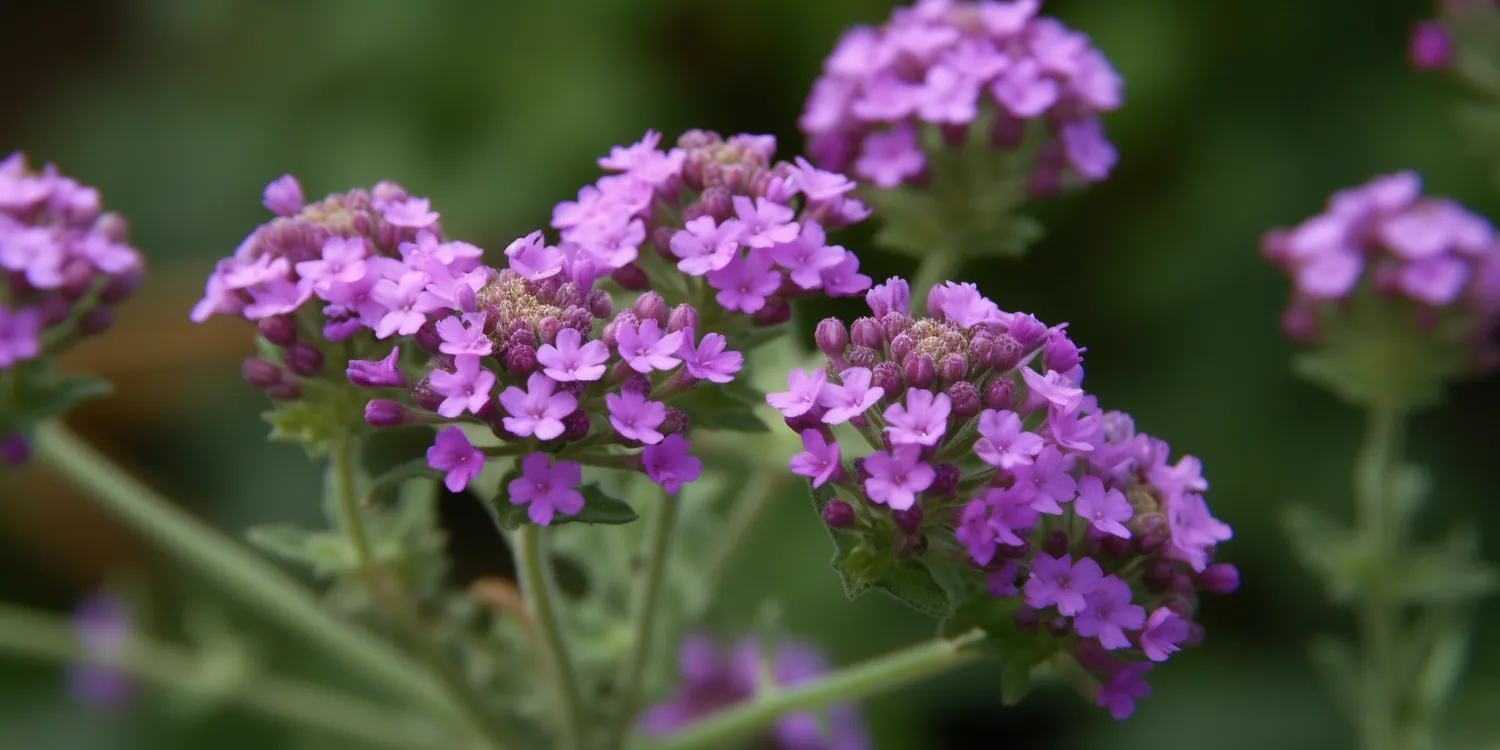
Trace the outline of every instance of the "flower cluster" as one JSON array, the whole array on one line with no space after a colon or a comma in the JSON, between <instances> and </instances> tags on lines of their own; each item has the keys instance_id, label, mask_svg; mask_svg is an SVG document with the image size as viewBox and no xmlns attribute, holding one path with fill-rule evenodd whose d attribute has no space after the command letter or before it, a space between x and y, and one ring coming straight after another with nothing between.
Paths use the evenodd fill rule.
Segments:
<instances>
[{"instance_id":1,"label":"flower cluster","mask_svg":"<svg viewBox=\"0 0 1500 750\"><path fill-rule=\"evenodd\" d=\"M753 699L761 689L763 669L768 669L776 687L791 687L816 678L828 670L828 664L816 647L809 643L793 640L782 640L775 645L774 654L764 654L757 639L746 638L725 654L708 635L694 634L685 639L679 654L683 683L674 697L646 711L638 726L643 733L653 735L669 734L685 727L695 720L732 705ZM809 711L787 714L770 728L762 740L765 747L789 750L864 750L871 746L856 708L850 705L837 705L828 709L823 717Z\"/></svg>"},{"instance_id":2,"label":"flower cluster","mask_svg":"<svg viewBox=\"0 0 1500 750\"><path fill-rule=\"evenodd\" d=\"M1065 325L1047 327L1028 314L1004 312L970 285L949 283L932 288L926 317L911 316L907 283L895 277L866 295L872 314L847 327L833 318L819 325L816 343L827 356L827 370L791 372L788 391L767 396L801 438L805 450L790 460L790 469L819 487L830 483L848 499L830 498L822 508L828 525L854 533L878 554L917 558L926 565L955 565L995 596L1016 600L1015 623L1026 629L1042 628L1085 653L1095 649L1113 658L1080 660L1107 678L1099 699L1119 718L1130 713L1134 678L1173 651L1195 640L1197 589L1226 593L1238 585L1233 566L1210 564L1217 543L1230 539L1231 529L1210 515L1202 494L1208 488L1195 457L1170 463L1167 443L1136 431L1128 414L1102 411L1082 387L1081 351L1064 333ZM833 428L847 423L875 452L848 461Z\"/></svg>"},{"instance_id":3,"label":"flower cluster","mask_svg":"<svg viewBox=\"0 0 1500 750\"><path fill-rule=\"evenodd\" d=\"M761 325L783 322L791 314L786 300L806 295L849 296L869 289L870 278L858 273L858 257L840 246L828 244L826 232L864 219L870 210L848 194L856 185L842 174L820 170L803 160L772 163L776 144L773 136L740 134L726 139L707 131L688 131L672 149L659 149L660 133L651 132L630 147L616 147L598 164L613 173L580 190L577 200L557 204L551 224L561 231L562 242L555 254L537 254L538 263L563 265L574 279L608 275L626 289L655 289L674 303L714 299L724 311L745 314Z\"/></svg>"},{"instance_id":4,"label":"flower cluster","mask_svg":"<svg viewBox=\"0 0 1500 750\"><path fill-rule=\"evenodd\" d=\"M113 322L113 307L131 294L139 284L142 268L141 254L127 243L127 224L118 214L103 212L99 192L59 173L50 163L39 172L29 171L24 157L19 151L0 162L0 298L0 371L49 354L76 334L90 335L104 332Z\"/></svg>"},{"instance_id":5,"label":"flower cluster","mask_svg":"<svg viewBox=\"0 0 1500 750\"><path fill-rule=\"evenodd\" d=\"M119 658L128 647L134 633L133 619L124 602L107 594L96 594L82 601L75 610L72 619L75 634L89 660L72 664L68 671L68 683L75 698L90 706L106 709L120 708L130 701L135 691L133 682L128 676L112 668L93 662Z\"/></svg>"},{"instance_id":6,"label":"flower cluster","mask_svg":"<svg viewBox=\"0 0 1500 750\"><path fill-rule=\"evenodd\" d=\"M1489 78L1491 65L1487 58L1493 56L1492 45L1486 43L1500 25L1500 3L1495 0L1440 0L1436 3L1439 17L1418 22L1411 29L1408 48L1408 58L1414 68L1424 71L1443 71L1453 69L1462 77L1481 83Z\"/></svg>"},{"instance_id":7,"label":"flower cluster","mask_svg":"<svg viewBox=\"0 0 1500 750\"><path fill-rule=\"evenodd\" d=\"M1098 113L1120 107L1122 82L1106 58L1084 36L1053 19L1036 16L1041 0L961 2L956 0L923 0L912 7L898 8L883 27L858 26L846 32L824 64L824 71L812 90L798 125L810 137L809 152L824 169L845 170L884 189L924 178L927 166L923 129L943 134L948 144L961 143L973 123L988 130L984 135L998 149L1012 149L1022 141L1028 121L1045 122L1055 136L1042 148L1031 181L1031 192L1042 196L1057 191L1067 169L1086 182L1105 179L1117 160L1116 149L1106 140Z\"/></svg>"},{"instance_id":8,"label":"flower cluster","mask_svg":"<svg viewBox=\"0 0 1500 750\"><path fill-rule=\"evenodd\" d=\"M1338 316L1354 297L1368 295L1383 307L1406 306L1417 324L1434 329L1442 320L1457 320L1481 370L1500 360L1493 338L1500 315L1500 248L1494 230L1485 219L1444 198L1422 197L1420 177L1410 171L1378 177L1362 186L1335 193L1325 211L1290 229L1275 229L1266 234L1262 244L1264 255L1291 278L1295 289L1282 321L1287 334L1302 342L1318 341L1329 316Z\"/></svg>"}]
</instances>

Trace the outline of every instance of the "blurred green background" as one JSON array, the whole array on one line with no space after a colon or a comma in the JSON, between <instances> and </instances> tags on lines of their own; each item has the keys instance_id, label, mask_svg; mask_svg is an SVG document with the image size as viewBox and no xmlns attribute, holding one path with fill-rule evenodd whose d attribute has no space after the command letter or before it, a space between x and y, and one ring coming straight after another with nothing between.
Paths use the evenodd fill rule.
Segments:
<instances>
[{"instance_id":1,"label":"blurred green background","mask_svg":"<svg viewBox=\"0 0 1500 750\"><path fill-rule=\"evenodd\" d=\"M594 158L654 127L673 137L688 127L777 134L788 159L801 145L794 123L822 58L846 25L884 20L892 4L875 0L658 0L448 1L6 0L0 4L0 151L20 148L103 190L107 205L126 213L151 265L150 279L112 336L90 343L72 362L117 380L119 396L76 413L75 426L148 480L225 529L274 520L316 523L318 473L294 447L264 443L263 396L238 382L238 359L251 352L249 327L229 321L194 329L185 315L211 265L264 218L259 190L280 173L297 173L312 196L390 178L433 200L449 233L493 249L547 222L551 206L597 176ZM1349 468L1361 429L1359 415L1292 377L1277 322L1287 285L1256 253L1262 231L1313 214L1331 191L1401 167L1422 171L1430 188L1496 217L1500 202L1452 124L1457 91L1444 79L1411 72L1403 58L1408 24L1433 12L1426 0L1130 0L1050 0L1047 12L1090 34L1126 79L1127 106L1105 119L1122 161L1107 183L1039 207L1050 234L1025 260L965 269L1002 306L1062 322L1088 350L1089 386L1108 407L1132 411L1141 427L1204 460L1213 510L1236 529L1219 556L1240 565L1245 586L1236 596L1206 601L1207 641L1154 676L1155 693L1122 725L1061 689L1041 689L1013 709L999 705L997 673L975 669L874 700L866 712L881 748L1335 748L1351 746L1351 733L1304 656L1313 636L1351 628L1290 559L1279 516L1293 502L1347 514ZM0 598L58 608L123 572L148 581L164 633L176 628L172 602L202 595L201 584L148 550L42 471L0 484ZM828 543L805 499L790 495L767 516L711 619L724 632L772 595L783 603L789 628L820 639L841 663L927 636L932 624L875 595L847 603L827 565ZM55 669L0 660L0 749L299 747L282 728L232 712L206 713L148 694L131 714L90 713L71 704ZM1488 560L1500 539L1493 442L1500 391L1494 381L1457 388L1446 406L1415 421L1410 450L1436 477L1423 529L1435 533L1464 518L1480 523ZM1494 601L1481 613L1465 689L1445 728L1454 748L1500 747L1500 658ZM451 497L444 502L465 576L495 569L501 558L474 503ZM910 272L903 259L862 252L871 276ZM255 636L284 660L298 648L270 630ZM799 318L805 330L834 305Z\"/></svg>"}]
</instances>

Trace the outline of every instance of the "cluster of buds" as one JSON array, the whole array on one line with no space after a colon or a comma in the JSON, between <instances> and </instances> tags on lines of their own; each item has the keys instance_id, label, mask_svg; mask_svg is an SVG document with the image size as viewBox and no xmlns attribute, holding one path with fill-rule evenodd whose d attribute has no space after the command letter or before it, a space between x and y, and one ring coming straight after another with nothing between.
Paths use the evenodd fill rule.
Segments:
<instances>
[{"instance_id":1,"label":"cluster of buds","mask_svg":"<svg viewBox=\"0 0 1500 750\"><path fill-rule=\"evenodd\" d=\"M1467 352L1465 369L1485 371L1500 361L1493 336L1500 321L1500 244L1489 222L1448 199L1421 196L1421 179L1411 171L1378 177L1365 185L1334 194L1325 211L1290 229L1273 229L1261 243L1265 256L1287 274L1294 284L1292 300L1282 319L1287 335L1303 343L1319 343L1331 327L1357 326L1372 307L1395 316L1398 321L1428 333L1418 338L1443 339ZM1392 318L1381 315L1379 325L1388 335Z\"/></svg>"},{"instance_id":2,"label":"cluster of buds","mask_svg":"<svg viewBox=\"0 0 1500 750\"><path fill-rule=\"evenodd\" d=\"M1239 585L1233 566L1211 563L1217 543L1230 539L1231 529L1211 516L1202 494L1208 486L1192 456L1170 465L1168 444L1136 431L1128 414L1104 411L1082 389L1081 351L1064 333L1065 325L1048 328L1028 314L1004 312L970 285L947 283L930 291L927 318L911 316L907 283L895 277L866 295L872 313L847 328L834 318L819 324L816 343L827 356L828 370L791 372L787 392L769 394L768 401L801 436L804 451L791 459L790 470L836 492L821 508L826 523L861 539L852 555L900 556L931 566L953 566L992 596L1015 599L1014 624L1028 630L1043 629L1079 655L1080 663L1105 677L1099 700L1120 718L1130 713L1142 671L1200 637L1193 619L1199 589L1225 594ZM847 461L834 430L847 423L874 452Z\"/></svg>"},{"instance_id":3,"label":"cluster of buds","mask_svg":"<svg viewBox=\"0 0 1500 750\"><path fill-rule=\"evenodd\" d=\"M1500 28L1500 3L1493 0L1438 0L1437 5L1439 17L1419 22L1412 27L1409 40L1408 57L1414 68L1425 71L1449 70L1458 61L1459 73L1481 84L1493 81L1493 67L1486 59L1500 52L1495 46Z\"/></svg>"},{"instance_id":4,"label":"cluster of buds","mask_svg":"<svg viewBox=\"0 0 1500 750\"><path fill-rule=\"evenodd\" d=\"M1032 195L1056 193L1068 178L1090 182L1105 179L1117 160L1116 150L1105 138L1098 113L1120 107L1122 80L1088 38L1053 19L1036 16L1041 0L961 2L954 0L923 0L912 7L897 8L886 25L876 28L861 25L846 32L824 65L824 71L812 90L798 125L810 138L809 154L824 169L845 170L884 189L929 179L927 149L957 149L973 138L986 138L994 150L1007 151L1020 146L1030 121L1044 122L1049 133L1029 180ZM971 135L974 126L986 131Z\"/></svg>"},{"instance_id":5,"label":"cluster of buds","mask_svg":"<svg viewBox=\"0 0 1500 750\"><path fill-rule=\"evenodd\" d=\"M14 380L15 387L0 389L0 393L18 394L22 386L19 371L32 362L45 362L82 336L103 333L114 322L114 306L132 294L141 280L142 255L127 243L127 224L119 214L102 211L99 192L59 173L50 163L39 172L30 171L23 155L17 152L0 162L0 384ZM10 396L0 395L0 456L7 464L24 461L29 452L22 434L32 420L50 415L24 413L30 404L6 402Z\"/></svg>"},{"instance_id":6,"label":"cluster of buds","mask_svg":"<svg viewBox=\"0 0 1500 750\"><path fill-rule=\"evenodd\" d=\"M809 642L787 638L777 640L768 654L762 644L763 638L745 638L725 653L708 634L690 634L678 651L682 683L674 696L646 711L637 728L646 735L667 735L681 730L696 720L726 708L748 701L769 689L789 688L817 678L829 670L829 663L817 647ZM757 746L778 750L866 750L872 746L856 706L842 704L829 707L822 715L808 711L789 714L768 729Z\"/></svg>"},{"instance_id":7,"label":"cluster of buds","mask_svg":"<svg viewBox=\"0 0 1500 750\"><path fill-rule=\"evenodd\" d=\"M789 319L788 299L809 295L848 296L867 291L872 280L858 272L858 257L840 246L828 244L825 233L864 219L870 211L849 194L856 185L844 175L820 170L804 161L772 163L776 145L774 136L741 134L725 139L712 132L694 130L683 134L674 149L661 150L659 133L649 131L639 143L615 149L598 164L613 173L580 190L576 201L561 202L554 210L552 225L561 231L560 260L572 276L609 275L626 290L654 289L672 303L695 302L706 316L739 313L755 325L772 325ZM706 306L711 297L718 308Z\"/></svg>"}]
</instances>

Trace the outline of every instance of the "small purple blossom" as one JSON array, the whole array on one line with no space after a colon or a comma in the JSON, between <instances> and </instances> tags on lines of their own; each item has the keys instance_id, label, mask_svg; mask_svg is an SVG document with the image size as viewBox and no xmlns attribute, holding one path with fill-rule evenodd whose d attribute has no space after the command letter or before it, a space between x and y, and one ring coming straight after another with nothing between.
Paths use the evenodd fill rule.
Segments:
<instances>
[{"instance_id":1,"label":"small purple blossom","mask_svg":"<svg viewBox=\"0 0 1500 750\"><path fill-rule=\"evenodd\" d=\"M1050 371L1044 376L1037 373L1029 367L1022 366L1021 372L1028 389L1028 402L1033 394L1046 402L1059 407L1064 410L1076 410L1083 398L1083 391L1057 371Z\"/></svg>"},{"instance_id":2,"label":"small purple blossom","mask_svg":"<svg viewBox=\"0 0 1500 750\"><path fill-rule=\"evenodd\" d=\"M660 324L653 318L634 324L620 325L616 334L618 353L638 373L649 373L655 370L670 371L682 362L676 353L682 344L683 336L681 331L663 334Z\"/></svg>"},{"instance_id":3,"label":"small purple blossom","mask_svg":"<svg viewBox=\"0 0 1500 750\"><path fill-rule=\"evenodd\" d=\"M23 307L13 311L3 304L0 304L0 369L8 368L17 362L24 361L37 357L41 350L39 334L42 326L42 316L36 309Z\"/></svg>"},{"instance_id":4,"label":"small purple blossom","mask_svg":"<svg viewBox=\"0 0 1500 750\"><path fill-rule=\"evenodd\" d=\"M401 275L399 282L384 278L377 281L371 293L374 300L389 310L375 328L377 338L386 338L394 334L406 336L414 334L427 320L426 315L418 309L420 296L426 289L431 280L427 274L417 271L410 271Z\"/></svg>"},{"instance_id":5,"label":"small purple blossom","mask_svg":"<svg viewBox=\"0 0 1500 750\"><path fill-rule=\"evenodd\" d=\"M481 367L480 357L473 355L461 355L454 358L455 371L435 370L429 375L429 383L433 391L446 397L436 411L442 416L454 419L466 411L477 413L488 403L496 381L495 373Z\"/></svg>"},{"instance_id":6,"label":"small purple blossom","mask_svg":"<svg viewBox=\"0 0 1500 750\"><path fill-rule=\"evenodd\" d=\"M556 335L555 344L545 344L536 350L537 361L544 367L543 373L557 382L598 381L605 373L610 353L607 345L603 341L593 340L582 344L582 334L574 328L562 328Z\"/></svg>"},{"instance_id":7,"label":"small purple blossom","mask_svg":"<svg viewBox=\"0 0 1500 750\"><path fill-rule=\"evenodd\" d=\"M789 461L789 468L793 474L810 478L814 488L819 487L831 479L837 480L842 474L839 442L827 440L820 430L808 428L802 431L801 438L804 450Z\"/></svg>"},{"instance_id":8,"label":"small purple blossom","mask_svg":"<svg viewBox=\"0 0 1500 750\"><path fill-rule=\"evenodd\" d=\"M460 492L482 471L484 464L484 456L481 451L473 447L460 427L451 426L438 433L433 446L429 447L426 454L428 467L446 472L444 484L452 492Z\"/></svg>"},{"instance_id":9,"label":"small purple blossom","mask_svg":"<svg viewBox=\"0 0 1500 750\"><path fill-rule=\"evenodd\" d=\"M703 467L702 461L688 453L689 442L678 433L667 436L655 445L649 445L642 451L641 458L644 469L649 479L661 486L668 495L676 495L683 484L694 482L701 476Z\"/></svg>"},{"instance_id":10,"label":"small purple blossom","mask_svg":"<svg viewBox=\"0 0 1500 750\"><path fill-rule=\"evenodd\" d=\"M540 372L534 372L528 377L526 390L511 385L499 395L499 402L511 416L503 418L505 428L519 437L534 436L540 440L549 440L559 437L565 431L562 419L577 409L578 403L575 396L565 391L557 392L557 382Z\"/></svg>"},{"instance_id":11,"label":"small purple blossom","mask_svg":"<svg viewBox=\"0 0 1500 750\"><path fill-rule=\"evenodd\" d=\"M1102 481L1098 477L1087 475L1078 480L1078 494L1073 504L1074 512L1091 524L1093 528L1100 532L1128 539L1132 535L1123 524L1133 516L1133 508L1120 490L1112 488L1106 490Z\"/></svg>"},{"instance_id":12,"label":"small purple blossom","mask_svg":"<svg viewBox=\"0 0 1500 750\"><path fill-rule=\"evenodd\" d=\"M1156 662L1166 661L1170 654L1179 650L1179 645L1189 637L1189 624L1167 607L1159 607L1148 616L1139 638L1139 646L1148 658Z\"/></svg>"},{"instance_id":13,"label":"small purple blossom","mask_svg":"<svg viewBox=\"0 0 1500 750\"><path fill-rule=\"evenodd\" d=\"M122 601L106 594L97 594L82 601L75 610L72 617L73 629L90 662L72 664L68 671L68 680L73 696L94 708L117 709L129 702L134 692L134 685L126 674L94 661L107 661L121 657L135 634L131 614Z\"/></svg>"},{"instance_id":14,"label":"small purple blossom","mask_svg":"<svg viewBox=\"0 0 1500 750\"><path fill-rule=\"evenodd\" d=\"M387 222L396 226L417 229L430 228L439 218L439 214L430 210L430 200L425 198L418 198L410 197L385 207L382 213L382 218Z\"/></svg>"},{"instance_id":15,"label":"small purple blossom","mask_svg":"<svg viewBox=\"0 0 1500 750\"><path fill-rule=\"evenodd\" d=\"M951 410L951 401L947 395L911 387L907 392L905 405L896 403L887 408L883 415L888 424L887 435L894 445L909 445L935 446L944 435Z\"/></svg>"},{"instance_id":16,"label":"small purple blossom","mask_svg":"<svg viewBox=\"0 0 1500 750\"><path fill-rule=\"evenodd\" d=\"M618 394L613 393L607 394L605 398L609 414L609 420L622 437L648 444L660 443L664 436L657 429L666 418L666 407L661 403L647 400L644 394L634 390L627 389Z\"/></svg>"},{"instance_id":17,"label":"small purple blossom","mask_svg":"<svg viewBox=\"0 0 1500 750\"><path fill-rule=\"evenodd\" d=\"M765 307L767 297L775 293L782 285L782 273L772 269L772 256L767 253L752 253L742 258L733 258L722 268L709 272L706 276L708 283L717 290L716 301L727 310L736 311L752 314Z\"/></svg>"},{"instance_id":18,"label":"small purple blossom","mask_svg":"<svg viewBox=\"0 0 1500 750\"><path fill-rule=\"evenodd\" d=\"M287 174L269 183L263 192L263 204L266 208L279 216L286 217L292 216L300 212L304 204L304 196L301 186L294 176Z\"/></svg>"},{"instance_id":19,"label":"small purple blossom","mask_svg":"<svg viewBox=\"0 0 1500 750\"><path fill-rule=\"evenodd\" d=\"M788 270L788 275L792 282L803 289L809 290L816 289L823 285L823 274L843 262L847 253L842 246L827 246L825 233L821 226L814 222L807 222L798 236L791 241L774 246L770 251L777 264Z\"/></svg>"},{"instance_id":20,"label":"small purple blossom","mask_svg":"<svg viewBox=\"0 0 1500 750\"><path fill-rule=\"evenodd\" d=\"M515 240L505 250L509 267L527 280L536 281L552 277L562 272L564 264L564 255L558 248L546 245L542 231L535 231L526 236Z\"/></svg>"},{"instance_id":21,"label":"small purple blossom","mask_svg":"<svg viewBox=\"0 0 1500 750\"><path fill-rule=\"evenodd\" d=\"M669 244L670 251L680 259L677 265L682 272L691 276L700 276L722 269L735 259L736 253L740 246L741 227L738 220L730 219L718 224L713 217L705 215L690 220L684 225L684 229L673 236Z\"/></svg>"},{"instance_id":22,"label":"small purple blossom","mask_svg":"<svg viewBox=\"0 0 1500 750\"><path fill-rule=\"evenodd\" d=\"M865 299L874 316L878 320L893 312L905 314L909 311L910 299L910 289L908 284L905 280L898 277L890 277L885 283L873 287L867 293Z\"/></svg>"},{"instance_id":23,"label":"small purple blossom","mask_svg":"<svg viewBox=\"0 0 1500 750\"><path fill-rule=\"evenodd\" d=\"M1134 699L1144 697L1151 693L1151 689L1142 677L1154 668L1152 664L1141 662L1113 662L1107 679L1098 691L1097 705L1108 708L1115 720L1122 720L1129 717L1134 711Z\"/></svg>"},{"instance_id":24,"label":"small purple blossom","mask_svg":"<svg viewBox=\"0 0 1500 750\"><path fill-rule=\"evenodd\" d=\"M582 481L581 465L568 461L559 461L553 464L547 454L538 452L527 455L521 462L522 475L507 484L509 502L513 505L526 504L528 516L533 523L546 526L552 522L555 514L573 515L582 510L586 500L576 488Z\"/></svg>"},{"instance_id":25,"label":"small purple blossom","mask_svg":"<svg viewBox=\"0 0 1500 750\"><path fill-rule=\"evenodd\" d=\"M692 329L684 329L683 343L678 353L681 358L688 373L694 377L721 384L732 382L734 374L743 368L744 356L738 351L726 351L728 341L721 333L706 333L700 342L694 347Z\"/></svg>"},{"instance_id":26,"label":"small purple blossom","mask_svg":"<svg viewBox=\"0 0 1500 750\"><path fill-rule=\"evenodd\" d=\"M1069 554L1054 558L1039 551L1030 563L1031 575L1024 587L1027 605L1041 609L1055 604L1059 613L1066 616L1076 615L1086 608L1086 596L1098 589L1105 577L1098 563L1089 557L1083 557L1075 564Z\"/></svg>"},{"instance_id":27,"label":"small purple blossom","mask_svg":"<svg viewBox=\"0 0 1500 750\"><path fill-rule=\"evenodd\" d=\"M794 221L795 212L789 207L765 198L751 198L747 196L734 196L732 200L733 206L742 228L742 242L753 248L769 248L795 240L799 233L798 223Z\"/></svg>"},{"instance_id":28,"label":"small purple blossom","mask_svg":"<svg viewBox=\"0 0 1500 750\"><path fill-rule=\"evenodd\" d=\"M814 370L811 375L801 368L789 371L787 379L788 391L767 394L766 400L769 405L777 410L786 418L794 418L803 415L817 405L820 395L827 384L825 371L821 369Z\"/></svg>"},{"instance_id":29,"label":"small purple blossom","mask_svg":"<svg viewBox=\"0 0 1500 750\"><path fill-rule=\"evenodd\" d=\"M868 368L854 367L840 372L840 384L827 383L822 388L818 396L818 404L828 408L822 419L826 424L841 424L861 414L876 404L884 394L883 388L870 385L872 373Z\"/></svg>"},{"instance_id":30,"label":"small purple blossom","mask_svg":"<svg viewBox=\"0 0 1500 750\"><path fill-rule=\"evenodd\" d=\"M487 356L493 352L493 343L484 331L487 315L482 312L452 315L437 321L435 328L441 340L439 351L445 354Z\"/></svg>"},{"instance_id":31,"label":"small purple blossom","mask_svg":"<svg viewBox=\"0 0 1500 750\"><path fill-rule=\"evenodd\" d=\"M1071 457L1063 455L1055 446L1047 445L1040 451L1031 464L1019 465L1013 469L1016 479L1016 486L1028 496L1033 507L1039 512L1053 515L1062 513L1061 504L1072 500L1076 493L1077 483L1069 472L1073 462Z\"/></svg>"},{"instance_id":32,"label":"small purple blossom","mask_svg":"<svg viewBox=\"0 0 1500 750\"><path fill-rule=\"evenodd\" d=\"M937 475L931 465L920 460L921 452L919 446L909 445L894 448L893 453L877 452L865 458L863 467L871 476L864 481L864 488L868 497L874 502L888 505L893 510L908 510L916 503L916 495L931 486Z\"/></svg>"},{"instance_id":33,"label":"small purple blossom","mask_svg":"<svg viewBox=\"0 0 1500 750\"><path fill-rule=\"evenodd\" d=\"M350 360L346 372L348 379L357 386L364 388L390 387L401 388L408 384L398 365L400 347L393 347L389 355L378 361Z\"/></svg>"},{"instance_id":34,"label":"small purple blossom","mask_svg":"<svg viewBox=\"0 0 1500 750\"><path fill-rule=\"evenodd\" d=\"M1073 619L1075 629L1080 636L1097 638L1102 646L1108 650L1127 648L1131 645L1124 631L1141 629L1145 625L1146 617L1144 609L1138 605L1131 604L1131 587L1113 574L1103 578L1099 585L1085 595L1085 606Z\"/></svg>"},{"instance_id":35,"label":"small purple blossom","mask_svg":"<svg viewBox=\"0 0 1500 750\"><path fill-rule=\"evenodd\" d=\"M989 565L995 554L996 531L989 522L990 505L984 500L976 498L970 501L965 507L961 515L960 522L955 531L956 539L965 546L975 564L981 566Z\"/></svg>"},{"instance_id":36,"label":"small purple blossom","mask_svg":"<svg viewBox=\"0 0 1500 750\"><path fill-rule=\"evenodd\" d=\"M980 414L978 429L982 437L975 443L975 454L982 460L995 467L1008 470L1018 466L1031 464L1035 456L1043 450L1044 442L1040 436L1023 430L1022 421L1018 415L1008 410L986 410Z\"/></svg>"}]
</instances>

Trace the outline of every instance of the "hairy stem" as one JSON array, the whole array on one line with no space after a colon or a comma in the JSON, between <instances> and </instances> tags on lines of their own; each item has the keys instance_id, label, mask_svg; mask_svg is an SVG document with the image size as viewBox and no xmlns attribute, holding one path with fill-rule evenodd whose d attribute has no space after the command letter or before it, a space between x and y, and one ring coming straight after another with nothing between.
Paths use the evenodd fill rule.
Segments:
<instances>
[{"instance_id":1,"label":"hairy stem","mask_svg":"<svg viewBox=\"0 0 1500 750\"><path fill-rule=\"evenodd\" d=\"M628 735L635 713L655 637L656 612L660 607L660 592L666 575L680 505L675 497L666 496L658 508L645 541L647 547L646 566L639 580L639 586L633 598L631 619L634 644L626 659L620 683L620 699L615 728L609 741L611 749L622 747Z\"/></svg>"},{"instance_id":2,"label":"hairy stem","mask_svg":"<svg viewBox=\"0 0 1500 750\"><path fill-rule=\"evenodd\" d=\"M542 527L526 523L514 536L518 575L532 620L538 635L537 642L552 672L555 685L561 747L565 750L581 750L584 730L581 693L560 621L555 608L557 596L547 555L543 546Z\"/></svg>"},{"instance_id":3,"label":"hairy stem","mask_svg":"<svg viewBox=\"0 0 1500 750\"><path fill-rule=\"evenodd\" d=\"M763 729L788 713L820 710L832 704L858 700L943 672L975 656L966 648L986 639L984 632L976 629L952 639L937 639L830 673L817 680L801 684L792 688L763 693L748 701L725 709L694 723L655 746L659 750L705 750L721 748Z\"/></svg>"},{"instance_id":4,"label":"hairy stem","mask_svg":"<svg viewBox=\"0 0 1500 750\"><path fill-rule=\"evenodd\" d=\"M1358 614L1361 637L1364 700L1361 731L1365 750L1401 750L1401 690L1397 649L1400 625L1399 605L1393 600L1385 575L1371 575L1364 591ZM1402 412L1387 405L1371 408L1364 443L1357 461L1356 485L1358 526L1373 560L1396 565L1401 558L1404 534L1396 525L1395 498L1391 490L1398 457Z\"/></svg>"},{"instance_id":5,"label":"hairy stem","mask_svg":"<svg viewBox=\"0 0 1500 750\"><path fill-rule=\"evenodd\" d=\"M403 714L401 710L300 680L252 672L222 696L224 700L279 721L346 737L372 746L395 748L451 748L453 740L421 717ZM82 648L66 618L0 603L0 650L39 660L90 664L115 671L135 679L192 694L201 694L206 680L205 665L198 656L179 647L134 635L120 654L106 658Z\"/></svg>"},{"instance_id":6,"label":"hairy stem","mask_svg":"<svg viewBox=\"0 0 1500 750\"><path fill-rule=\"evenodd\" d=\"M353 437L341 440L337 445L330 460L331 491L335 494L341 525L350 542L358 567L365 569L371 561L368 541L361 515L359 495L355 486L354 469L353 465L357 451Z\"/></svg>"},{"instance_id":7,"label":"hairy stem","mask_svg":"<svg viewBox=\"0 0 1500 750\"><path fill-rule=\"evenodd\" d=\"M100 504L149 540L185 562L196 572L253 606L259 612L298 633L349 668L439 716L457 720L445 690L416 663L360 627L342 621L324 609L297 581L219 532L182 511L104 457L58 423L46 423L35 432L37 457L60 471L72 483L95 498Z\"/></svg>"}]
</instances>

